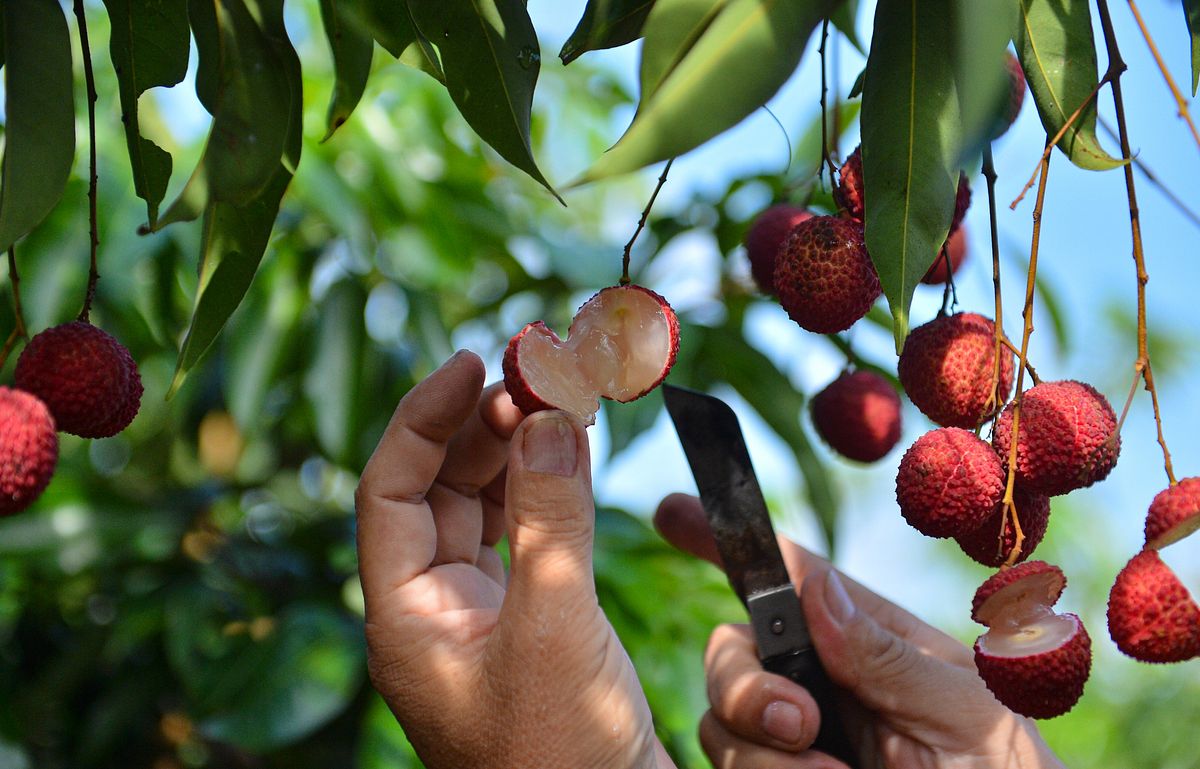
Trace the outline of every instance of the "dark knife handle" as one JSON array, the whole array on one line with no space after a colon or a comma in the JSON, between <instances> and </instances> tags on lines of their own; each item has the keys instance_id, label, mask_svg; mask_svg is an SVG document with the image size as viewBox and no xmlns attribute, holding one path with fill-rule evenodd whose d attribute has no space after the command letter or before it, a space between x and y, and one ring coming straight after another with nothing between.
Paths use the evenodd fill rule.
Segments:
<instances>
[{"instance_id":1,"label":"dark knife handle","mask_svg":"<svg viewBox=\"0 0 1200 769\"><path fill-rule=\"evenodd\" d=\"M814 649L810 647L804 650L773 656L762 661L764 669L788 678L808 690L816 702L820 711L820 729L812 747L844 762L853 769L859 769L858 756L850 741L839 713L836 697L836 688L825 672Z\"/></svg>"}]
</instances>

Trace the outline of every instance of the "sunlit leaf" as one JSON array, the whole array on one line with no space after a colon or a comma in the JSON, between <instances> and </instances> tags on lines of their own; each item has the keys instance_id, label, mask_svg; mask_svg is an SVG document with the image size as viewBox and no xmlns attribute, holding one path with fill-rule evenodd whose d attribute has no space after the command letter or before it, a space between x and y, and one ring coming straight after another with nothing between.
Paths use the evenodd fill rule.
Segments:
<instances>
[{"instance_id":1,"label":"sunlit leaf","mask_svg":"<svg viewBox=\"0 0 1200 769\"><path fill-rule=\"evenodd\" d=\"M334 84L327 115L327 132L322 141L327 140L348 118L363 95L370 72L374 44L372 39L357 21L363 17L363 10L366 0L320 0L320 8L326 36L332 52L335 73Z\"/></svg>"},{"instance_id":2,"label":"sunlit leaf","mask_svg":"<svg viewBox=\"0 0 1200 769\"><path fill-rule=\"evenodd\" d=\"M646 37L642 48L639 72L641 104L646 104L666 78L692 48L729 0L659 0L645 22L644 32Z\"/></svg>"},{"instance_id":3,"label":"sunlit leaf","mask_svg":"<svg viewBox=\"0 0 1200 769\"><path fill-rule=\"evenodd\" d=\"M656 0L588 0L581 19L572 34L564 44L559 54L563 64L568 64L586 52L618 47L638 39L641 35L643 25Z\"/></svg>"},{"instance_id":4,"label":"sunlit leaf","mask_svg":"<svg viewBox=\"0 0 1200 769\"><path fill-rule=\"evenodd\" d=\"M23 0L2 4L5 63L3 71L5 86L5 141L2 177L0 184L0 253L37 226L61 199L74 159L75 137L72 63L69 32L63 12L56 0Z\"/></svg>"},{"instance_id":5,"label":"sunlit leaf","mask_svg":"<svg viewBox=\"0 0 1200 769\"><path fill-rule=\"evenodd\" d=\"M1191 40L1191 60L1193 93L1195 97L1198 85L1200 85L1200 0L1183 0L1183 4L1187 26Z\"/></svg>"},{"instance_id":6,"label":"sunlit leaf","mask_svg":"<svg viewBox=\"0 0 1200 769\"><path fill-rule=\"evenodd\" d=\"M395 57L404 63L425 72L444 84L445 78L437 52L428 40L417 32L406 2L402 0L357 0L362 3L363 24L376 41Z\"/></svg>"}]
</instances>

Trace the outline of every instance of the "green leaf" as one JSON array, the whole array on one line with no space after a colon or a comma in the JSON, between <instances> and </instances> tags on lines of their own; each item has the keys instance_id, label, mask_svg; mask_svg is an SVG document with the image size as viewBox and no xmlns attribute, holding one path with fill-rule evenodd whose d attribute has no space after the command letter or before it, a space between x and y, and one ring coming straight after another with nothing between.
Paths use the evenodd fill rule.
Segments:
<instances>
[{"instance_id":1,"label":"green leaf","mask_svg":"<svg viewBox=\"0 0 1200 769\"><path fill-rule=\"evenodd\" d=\"M358 445L361 429L362 415L358 406L361 401L362 366L366 337L364 318L366 295L357 280L343 280L332 286L321 303L316 337L312 340L313 354L304 383L304 389L315 418L316 434L321 448L330 459L343 465L350 465Z\"/></svg>"},{"instance_id":2,"label":"green leaf","mask_svg":"<svg viewBox=\"0 0 1200 769\"><path fill-rule=\"evenodd\" d=\"M719 13L725 8L730 0L659 0L645 23L645 39L641 56L639 77L641 102L645 104L708 28Z\"/></svg>"},{"instance_id":3,"label":"green leaf","mask_svg":"<svg viewBox=\"0 0 1200 769\"><path fill-rule=\"evenodd\" d=\"M685 41L686 50L675 66L666 68L658 87L647 90L647 63L643 58L643 96L635 119L620 141L594 164L575 185L636 170L647 165L681 155L737 124L773 96L796 68L810 34L830 4L821 0L728 0L691 46ZM660 27L659 5L647 22L646 48L652 50L652 36Z\"/></svg>"},{"instance_id":4,"label":"green leaf","mask_svg":"<svg viewBox=\"0 0 1200 769\"><path fill-rule=\"evenodd\" d=\"M1076 110L1090 98L1098 83L1097 58L1094 42L1089 0L1021 0L1016 49L1045 131L1052 137L1058 133ZM1101 147L1096 135L1096 99L1092 100L1058 142L1057 146L1081 169L1106 170L1122 165L1123 161L1113 157Z\"/></svg>"},{"instance_id":5,"label":"green leaf","mask_svg":"<svg viewBox=\"0 0 1200 769\"><path fill-rule=\"evenodd\" d=\"M1017 11L1015 3L1003 2L979 3L969 0L956 0L954 6L957 36L954 42L955 79L960 109L960 130L958 161L978 156L995 132L997 116L1006 114L1009 104L1011 83L1006 62L1006 48L1017 27Z\"/></svg>"},{"instance_id":6,"label":"green leaf","mask_svg":"<svg viewBox=\"0 0 1200 769\"><path fill-rule=\"evenodd\" d=\"M859 0L844 0L837 4L828 18L856 49L860 52L864 52L864 48L858 37L856 26L859 8Z\"/></svg>"},{"instance_id":7,"label":"green leaf","mask_svg":"<svg viewBox=\"0 0 1200 769\"><path fill-rule=\"evenodd\" d=\"M364 5L364 24L377 42L403 63L423 71L445 85L445 77L437 52L427 38L418 33L405 0L360 0Z\"/></svg>"},{"instance_id":8,"label":"green leaf","mask_svg":"<svg viewBox=\"0 0 1200 769\"><path fill-rule=\"evenodd\" d=\"M146 202L148 227L153 228L157 223L159 205L165 195L172 169L172 156L152 141L143 137L139 128L138 98L152 87L170 87L180 83L186 74L190 50L190 42L186 0L104 0L111 24L110 54L118 82L122 116L136 194Z\"/></svg>"},{"instance_id":9,"label":"green leaf","mask_svg":"<svg viewBox=\"0 0 1200 769\"><path fill-rule=\"evenodd\" d=\"M325 32L331 48L335 73L335 82L327 114L327 131L322 141L328 140L338 128L348 119L364 93L371 66L374 43L359 21L363 16L364 0L320 0L320 8Z\"/></svg>"},{"instance_id":10,"label":"green leaf","mask_svg":"<svg viewBox=\"0 0 1200 769\"><path fill-rule=\"evenodd\" d=\"M573 32L561 49L559 56L564 66L586 52L617 47L639 39L646 19L655 4L655 0L588 0L581 19Z\"/></svg>"},{"instance_id":11,"label":"green leaf","mask_svg":"<svg viewBox=\"0 0 1200 769\"><path fill-rule=\"evenodd\" d=\"M73 74L69 32L62 9L55 0L23 0L3 3L5 67L5 143L0 191L0 254L36 227L55 206L63 194L74 158L75 140Z\"/></svg>"},{"instance_id":12,"label":"green leaf","mask_svg":"<svg viewBox=\"0 0 1200 769\"><path fill-rule=\"evenodd\" d=\"M1197 88L1200 83L1200 0L1183 0L1183 4L1187 26L1191 40L1191 54L1193 97L1197 92Z\"/></svg>"},{"instance_id":13,"label":"green leaf","mask_svg":"<svg viewBox=\"0 0 1200 769\"><path fill-rule=\"evenodd\" d=\"M540 68L540 52L536 34L523 0L442 0L438 2L409 2L409 9L420 33L437 44L446 77L446 87L463 116L479 136L509 162L558 195L537 166L530 144L530 120L534 91Z\"/></svg>"},{"instance_id":14,"label":"green leaf","mask_svg":"<svg viewBox=\"0 0 1200 769\"><path fill-rule=\"evenodd\" d=\"M879 0L864 83L861 118L866 243L893 316L897 352L908 334L908 311L915 288L946 239L953 212L957 172L952 173L957 153L958 109L954 91L953 58L945 53L956 35L948 0Z\"/></svg>"}]
</instances>

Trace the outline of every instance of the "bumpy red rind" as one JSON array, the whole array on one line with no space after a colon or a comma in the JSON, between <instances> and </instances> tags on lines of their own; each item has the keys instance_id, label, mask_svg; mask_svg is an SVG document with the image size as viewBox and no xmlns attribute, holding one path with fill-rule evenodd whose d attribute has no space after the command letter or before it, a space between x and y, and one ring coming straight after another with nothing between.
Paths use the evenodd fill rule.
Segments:
<instances>
[{"instance_id":1,"label":"bumpy red rind","mask_svg":"<svg viewBox=\"0 0 1200 769\"><path fill-rule=\"evenodd\" d=\"M1177 484L1159 492L1150 504L1145 524L1145 541L1148 548L1160 549L1180 540L1200 528L1200 476L1181 479Z\"/></svg>"},{"instance_id":2,"label":"bumpy red rind","mask_svg":"<svg viewBox=\"0 0 1200 769\"><path fill-rule=\"evenodd\" d=\"M506 348L502 363L502 370L506 389L514 405L526 415L543 410L555 409L554 405L547 402L534 393L526 380L521 374L519 367L519 348L522 338L528 333L545 333L555 341L560 341L556 334L541 321L537 321L528 324L519 332L511 338Z\"/></svg>"},{"instance_id":3,"label":"bumpy red rind","mask_svg":"<svg viewBox=\"0 0 1200 769\"><path fill-rule=\"evenodd\" d=\"M1162 663L1180 662L1200 656L1200 609L1175 574L1154 549L1144 549L1130 560L1118 575L1110 592L1107 614L1110 636L1119 649L1128 656L1145 662Z\"/></svg>"},{"instance_id":4,"label":"bumpy red rind","mask_svg":"<svg viewBox=\"0 0 1200 769\"><path fill-rule=\"evenodd\" d=\"M765 294L771 295L775 294L774 279L774 271L778 253L795 226L815 215L800 206L784 203L770 206L759 214L747 231L744 242L751 268L752 275L760 290Z\"/></svg>"},{"instance_id":5,"label":"bumpy red rind","mask_svg":"<svg viewBox=\"0 0 1200 769\"><path fill-rule=\"evenodd\" d=\"M1004 505L1001 501L991 516L975 531L954 538L963 552L977 562L985 566L998 567L1005 563L1016 542L1016 531L1010 516L1005 516ZM1049 496L1028 493L1019 488L1014 490L1014 503L1024 539L1014 563L1019 563L1027 559L1041 542L1047 530L1050 508Z\"/></svg>"},{"instance_id":6,"label":"bumpy red rind","mask_svg":"<svg viewBox=\"0 0 1200 769\"><path fill-rule=\"evenodd\" d=\"M994 696L1003 704L1015 712L1033 718L1041 719L1052 718L1066 713L1079 701L1090 673L1091 659L1091 643L1089 635L1079 618L1073 614L1062 614L1075 622L1077 630L1065 644L1053 650L1023 657L1007 657L991 656L983 652L978 641L975 645L975 663L980 676Z\"/></svg>"},{"instance_id":7,"label":"bumpy red rind","mask_svg":"<svg viewBox=\"0 0 1200 769\"><path fill-rule=\"evenodd\" d=\"M980 585L973 597L971 615L972 619L980 624L989 625L982 617L987 616L988 601L1000 591L1015 585L1029 578L1047 575L1053 578L1045 581L1039 580L1036 584L1050 586L1050 593L1044 596L1046 607L1055 604L1066 586L1067 580L1060 567L1038 560L1024 562L1009 568L1001 569Z\"/></svg>"},{"instance_id":8,"label":"bumpy red rind","mask_svg":"<svg viewBox=\"0 0 1200 769\"><path fill-rule=\"evenodd\" d=\"M842 374L810 400L810 409L814 426L823 440L844 457L861 462L874 462L886 455L899 440L901 433L901 402L893 386L880 375L868 370Z\"/></svg>"},{"instance_id":9,"label":"bumpy red rind","mask_svg":"<svg viewBox=\"0 0 1200 769\"><path fill-rule=\"evenodd\" d=\"M901 459L896 480L896 494L901 513L907 522L923 534L933 537L954 537L975 531L993 511L1003 495L1005 481L1000 463L989 446L972 432L956 428L940 428L918 438Z\"/></svg>"},{"instance_id":10,"label":"bumpy red rind","mask_svg":"<svg viewBox=\"0 0 1200 769\"><path fill-rule=\"evenodd\" d=\"M52 478L58 457L58 440L52 416L42 401L31 393L0 386L0 516L7 516L24 510L40 496Z\"/></svg>"},{"instance_id":11,"label":"bumpy red rind","mask_svg":"<svg viewBox=\"0 0 1200 769\"><path fill-rule=\"evenodd\" d=\"M793 320L804 329L817 333L836 333L847 329L864 316L882 292L874 266L866 250L861 224L853 220L830 216L817 216L796 225L778 256L774 276L774 284L781 304Z\"/></svg>"}]
</instances>

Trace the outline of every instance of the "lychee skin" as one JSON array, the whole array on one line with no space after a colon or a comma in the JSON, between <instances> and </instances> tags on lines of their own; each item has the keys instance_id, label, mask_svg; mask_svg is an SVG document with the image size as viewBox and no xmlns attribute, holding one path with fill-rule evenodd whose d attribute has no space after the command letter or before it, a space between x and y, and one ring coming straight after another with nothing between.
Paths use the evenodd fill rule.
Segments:
<instances>
[{"instance_id":1,"label":"lychee skin","mask_svg":"<svg viewBox=\"0 0 1200 769\"><path fill-rule=\"evenodd\" d=\"M747 232L744 241L751 268L752 275L760 290L765 294L771 295L775 294L774 279L774 271L777 255L794 227L805 220L812 218L814 214L804 208L790 204L780 203L769 207L758 215Z\"/></svg>"},{"instance_id":2,"label":"lychee skin","mask_svg":"<svg viewBox=\"0 0 1200 769\"><path fill-rule=\"evenodd\" d=\"M954 538L963 552L977 562L985 566L998 567L1005 563L1016 542L1016 532L1011 519L1005 516L1002 500L992 515L975 531ZM1024 538L1019 552L1014 562L1019 563L1028 558L1044 538L1047 528L1050 511L1049 496L1028 493L1018 487L1014 492L1014 503ZM1004 534L1001 538L1001 526Z\"/></svg>"},{"instance_id":3,"label":"lychee skin","mask_svg":"<svg viewBox=\"0 0 1200 769\"><path fill-rule=\"evenodd\" d=\"M1067 582L1065 575L1057 565L1038 560L1024 562L1009 568L1001 569L982 583L973 597L971 615L972 620L984 625L990 625L990 620L986 619L982 610L990 598L1000 591L1025 580L1040 578L1035 582L1029 582L1030 585L1043 585L1047 590L1044 603L1047 607L1055 604L1065 589Z\"/></svg>"},{"instance_id":4,"label":"lychee skin","mask_svg":"<svg viewBox=\"0 0 1200 769\"><path fill-rule=\"evenodd\" d=\"M917 439L901 459L896 481L896 493L901 513L908 523L925 535L933 537L954 537L968 534L978 529L993 512L1004 492L1005 480L1000 462L988 444L969 431L957 428L943 428L929 432Z\"/></svg>"},{"instance_id":5,"label":"lychee skin","mask_svg":"<svg viewBox=\"0 0 1200 769\"><path fill-rule=\"evenodd\" d=\"M901 407L900 398L890 383L880 375L869 371L858 371L851 373L844 373L811 399L810 406L813 423L819 435L836 451L847 458L861 462L874 462L886 455L899 440L901 433Z\"/></svg>"},{"instance_id":6,"label":"lychee skin","mask_svg":"<svg viewBox=\"0 0 1200 769\"><path fill-rule=\"evenodd\" d=\"M523 337L530 333L539 333L549 335L556 343L562 340L542 321L530 322L509 340L502 361L502 371L506 389L513 403L522 413L527 415L538 411L554 409L554 405L547 402L535 394L521 374L519 368L519 346Z\"/></svg>"},{"instance_id":7,"label":"lychee skin","mask_svg":"<svg viewBox=\"0 0 1200 769\"><path fill-rule=\"evenodd\" d=\"M779 252L774 275L774 283L781 304L795 322L807 330L817 333L837 333L848 328L865 315L882 291L875 269L865 247L862 225L854 221L834 216L816 216L797 225Z\"/></svg>"},{"instance_id":8,"label":"lychee skin","mask_svg":"<svg viewBox=\"0 0 1200 769\"><path fill-rule=\"evenodd\" d=\"M1178 662L1200 656L1200 610L1178 578L1153 549L1144 549L1130 560L1118 575L1110 592L1107 615L1110 635L1122 653L1139 660L1154 663Z\"/></svg>"},{"instance_id":9,"label":"lychee skin","mask_svg":"<svg viewBox=\"0 0 1200 769\"><path fill-rule=\"evenodd\" d=\"M949 280L949 276L956 273L966 257L967 253L966 228L960 226L948 237L945 247L946 256L940 249L933 263L921 280L922 284L933 285L944 284ZM949 260L949 269L947 269L947 256Z\"/></svg>"},{"instance_id":10,"label":"lychee skin","mask_svg":"<svg viewBox=\"0 0 1200 769\"><path fill-rule=\"evenodd\" d=\"M1150 505L1145 524L1146 547L1160 549L1187 536L1200 527L1200 477L1186 478L1158 493Z\"/></svg>"},{"instance_id":11,"label":"lychee skin","mask_svg":"<svg viewBox=\"0 0 1200 769\"><path fill-rule=\"evenodd\" d=\"M127 349L108 333L84 321L75 321L44 330L32 338L18 360L14 376L16 386L36 395L45 402L59 430L86 438L103 438L117 434L132 422L139 409L143 388L136 364Z\"/></svg>"},{"instance_id":12,"label":"lychee skin","mask_svg":"<svg viewBox=\"0 0 1200 769\"><path fill-rule=\"evenodd\" d=\"M1090 672L1091 658L1091 644L1090 637L1078 616L1070 613L1061 615L1076 622L1077 630L1065 645L1049 651L1022 657L989 656L982 651L977 640L975 647L975 663L980 676L988 688L1000 702L1015 712L1033 718L1043 719L1056 717L1069 711L1081 697Z\"/></svg>"},{"instance_id":13,"label":"lychee skin","mask_svg":"<svg viewBox=\"0 0 1200 769\"><path fill-rule=\"evenodd\" d=\"M989 318L973 313L960 313L937 318L914 329L906 341L898 362L899 378L910 400L931 420L942 426L974 429L993 416L1007 398L1012 386L1013 356L1002 347L996 405L985 410L991 391L995 352L994 324Z\"/></svg>"},{"instance_id":14,"label":"lychee skin","mask_svg":"<svg viewBox=\"0 0 1200 769\"><path fill-rule=\"evenodd\" d=\"M41 400L29 393L0 386L0 517L23 511L39 497L51 480L58 457L58 440L53 419Z\"/></svg>"},{"instance_id":15,"label":"lychee skin","mask_svg":"<svg viewBox=\"0 0 1200 769\"><path fill-rule=\"evenodd\" d=\"M1120 446L1116 415L1106 398L1089 384L1071 380L1040 383L1022 394L1017 449L1016 480L1026 490L1053 496L1089 486L1107 477L1117 462ZM1014 404L1009 404L997 420L993 442L1002 459L1007 463L1011 438Z\"/></svg>"}]
</instances>

